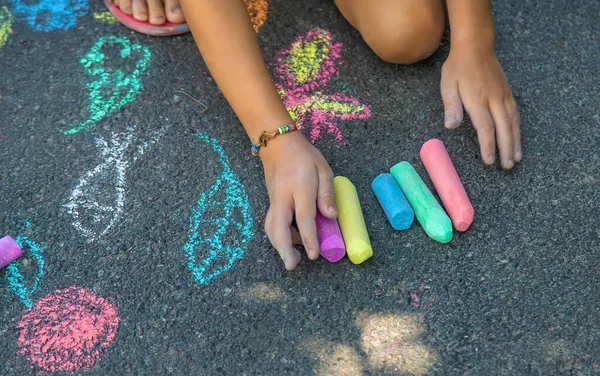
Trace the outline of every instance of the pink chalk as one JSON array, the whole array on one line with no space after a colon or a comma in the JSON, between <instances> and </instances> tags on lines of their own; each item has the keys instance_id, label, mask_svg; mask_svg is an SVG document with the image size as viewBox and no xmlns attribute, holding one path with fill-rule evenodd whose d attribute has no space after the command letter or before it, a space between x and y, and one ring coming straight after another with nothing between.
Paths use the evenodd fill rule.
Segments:
<instances>
[{"instance_id":1,"label":"pink chalk","mask_svg":"<svg viewBox=\"0 0 600 376\"><path fill-rule=\"evenodd\" d=\"M14 239L7 235L0 239L0 269L4 268L13 261L21 257L22 253L21 249L17 243Z\"/></svg>"},{"instance_id":2,"label":"pink chalk","mask_svg":"<svg viewBox=\"0 0 600 376\"><path fill-rule=\"evenodd\" d=\"M315 220L316 221L317 233L321 254L326 259L331 262L336 262L343 258L346 253L345 247L338 223L336 219L329 219L323 216L318 211Z\"/></svg>"},{"instance_id":3,"label":"pink chalk","mask_svg":"<svg viewBox=\"0 0 600 376\"><path fill-rule=\"evenodd\" d=\"M474 217L474 210L452 162L443 143L437 139L429 139L422 147L420 153L421 159L450 218L456 230L463 232L467 230L473 221Z\"/></svg>"}]
</instances>

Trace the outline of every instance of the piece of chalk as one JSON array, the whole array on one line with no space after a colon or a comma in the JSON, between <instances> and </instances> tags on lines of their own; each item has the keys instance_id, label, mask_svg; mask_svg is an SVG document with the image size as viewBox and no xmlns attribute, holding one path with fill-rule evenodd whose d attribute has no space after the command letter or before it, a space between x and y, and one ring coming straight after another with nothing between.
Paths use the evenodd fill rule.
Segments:
<instances>
[{"instance_id":1,"label":"piece of chalk","mask_svg":"<svg viewBox=\"0 0 600 376\"><path fill-rule=\"evenodd\" d=\"M21 257L22 253L21 249L17 243L14 239L7 235L0 239L0 269L4 268L13 261Z\"/></svg>"},{"instance_id":2,"label":"piece of chalk","mask_svg":"<svg viewBox=\"0 0 600 376\"><path fill-rule=\"evenodd\" d=\"M359 264L370 258L373 254L372 247L366 227L361 207L355 186L346 177L336 176L334 179L334 188L336 203L338 211L338 220L346 247L347 254L351 262L355 264Z\"/></svg>"},{"instance_id":3,"label":"piece of chalk","mask_svg":"<svg viewBox=\"0 0 600 376\"><path fill-rule=\"evenodd\" d=\"M414 220L414 212L394 178L387 172L376 177L372 183L372 188L388 219L390 223L395 230L404 230L410 228Z\"/></svg>"},{"instance_id":4,"label":"piece of chalk","mask_svg":"<svg viewBox=\"0 0 600 376\"><path fill-rule=\"evenodd\" d=\"M437 139L429 139L422 147L420 151L420 157L434 185L437 192L441 199L445 209L451 219L454 226L458 231L466 231L474 220L474 210L461 181L451 160L443 143Z\"/></svg>"},{"instance_id":5,"label":"piece of chalk","mask_svg":"<svg viewBox=\"0 0 600 376\"><path fill-rule=\"evenodd\" d=\"M330 219L323 216L318 211L315 219L316 223L318 240L319 241L320 253L324 258L331 262L336 262L343 258L346 253L345 247L338 223L336 219Z\"/></svg>"},{"instance_id":6,"label":"piece of chalk","mask_svg":"<svg viewBox=\"0 0 600 376\"><path fill-rule=\"evenodd\" d=\"M452 238L452 222L426 185L410 163L404 161L397 164L391 168L391 174L398 184L414 210L416 218L422 226L429 237L441 243L448 243Z\"/></svg>"}]
</instances>

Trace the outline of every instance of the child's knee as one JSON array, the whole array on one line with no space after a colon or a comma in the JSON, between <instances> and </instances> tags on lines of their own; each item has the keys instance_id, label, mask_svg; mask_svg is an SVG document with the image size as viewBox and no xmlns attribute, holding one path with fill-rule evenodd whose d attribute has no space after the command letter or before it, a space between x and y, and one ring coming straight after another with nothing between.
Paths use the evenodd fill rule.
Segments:
<instances>
[{"instance_id":1,"label":"child's knee","mask_svg":"<svg viewBox=\"0 0 600 376\"><path fill-rule=\"evenodd\" d=\"M400 64L411 64L431 56L437 49L442 38L445 26L444 10L431 7L417 7L401 15L385 14L378 20L373 19L363 23L360 31L366 42L379 57L388 62Z\"/></svg>"}]
</instances>

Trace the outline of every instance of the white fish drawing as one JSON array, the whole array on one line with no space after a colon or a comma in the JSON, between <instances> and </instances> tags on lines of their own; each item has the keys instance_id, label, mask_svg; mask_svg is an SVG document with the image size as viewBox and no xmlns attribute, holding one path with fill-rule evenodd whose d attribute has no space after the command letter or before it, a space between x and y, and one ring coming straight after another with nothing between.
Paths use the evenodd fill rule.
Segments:
<instances>
[{"instance_id":1,"label":"white fish drawing","mask_svg":"<svg viewBox=\"0 0 600 376\"><path fill-rule=\"evenodd\" d=\"M135 136L134 129L130 128L124 133L113 133L111 138L108 142L101 136L96 139L96 144L99 151L99 156L102 162L82 176L64 206L68 208L68 212L73 216L73 225L88 241L93 242L110 231L122 217L126 199L126 174L130 166L130 162L134 162L155 144L169 130L167 125L153 134L147 142L141 142L134 148ZM131 161L127 158L133 149L137 149Z\"/></svg>"}]
</instances>

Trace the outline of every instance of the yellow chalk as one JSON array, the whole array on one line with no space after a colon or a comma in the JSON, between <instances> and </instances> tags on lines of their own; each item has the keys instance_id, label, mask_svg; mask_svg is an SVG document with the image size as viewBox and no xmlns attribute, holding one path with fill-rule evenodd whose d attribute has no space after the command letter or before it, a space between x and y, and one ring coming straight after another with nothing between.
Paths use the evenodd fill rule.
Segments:
<instances>
[{"instance_id":1,"label":"yellow chalk","mask_svg":"<svg viewBox=\"0 0 600 376\"><path fill-rule=\"evenodd\" d=\"M356 189L350 180L345 177L338 176L334 178L334 188L338 213L338 220L345 244L347 253L350 260L355 264L360 264L370 258L373 254L372 248Z\"/></svg>"}]
</instances>

